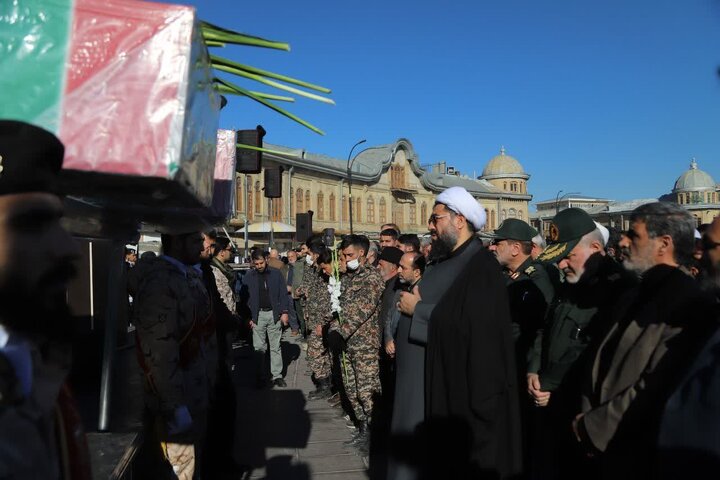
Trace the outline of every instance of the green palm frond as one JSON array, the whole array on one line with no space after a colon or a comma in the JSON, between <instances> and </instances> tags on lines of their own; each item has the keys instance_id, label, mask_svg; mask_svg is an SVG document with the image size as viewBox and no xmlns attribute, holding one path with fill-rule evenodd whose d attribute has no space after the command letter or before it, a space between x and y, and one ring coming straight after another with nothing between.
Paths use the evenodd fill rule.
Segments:
<instances>
[{"instance_id":1,"label":"green palm frond","mask_svg":"<svg viewBox=\"0 0 720 480\"><path fill-rule=\"evenodd\" d=\"M216 81L235 90L239 95L243 95L256 101L289 118L317 133L321 135L325 135L325 132L324 132L315 126L278 106L254 94L250 91L232 83L218 78Z\"/></svg>"},{"instance_id":2,"label":"green palm frond","mask_svg":"<svg viewBox=\"0 0 720 480\"><path fill-rule=\"evenodd\" d=\"M303 90L298 87L330 95L331 90L325 87L288 76L258 68L215 55L210 55L211 66L217 70L260 83L293 94L331 105L336 104L332 99ZM290 51L289 44L245 34L214 25L203 21L201 25L201 30L205 44L209 47L223 47L229 44L234 44L276 49ZM296 98L288 96L272 94L250 90L220 78L215 78L215 89L222 94L245 96L279 113L319 134L324 135L323 131L306 121L271 102L275 101L294 102Z\"/></svg>"}]
</instances>

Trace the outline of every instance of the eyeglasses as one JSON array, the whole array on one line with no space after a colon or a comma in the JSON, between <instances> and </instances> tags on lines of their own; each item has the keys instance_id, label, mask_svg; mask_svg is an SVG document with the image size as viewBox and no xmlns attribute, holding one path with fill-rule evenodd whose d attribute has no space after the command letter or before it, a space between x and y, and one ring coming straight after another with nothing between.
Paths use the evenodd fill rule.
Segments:
<instances>
[{"instance_id":1,"label":"eyeglasses","mask_svg":"<svg viewBox=\"0 0 720 480\"><path fill-rule=\"evenodd\" d=\"M439 215L435 214L431 214L428 220L428 223L431 224L435 225L436 224L438 219L451 216L449 215L451 214L445 214Z\"/></svg>"},{"instance_id":2,"label":"eyeglasses","mask_svg":"<svg viewBox=\"0 0 720 480\"><path fill-rule=\"evenodd\" d=\"M716 242L712 240L706 235L702 237L702 249L706 251L711 250L720 246L720 242Z\"/></svg>"}]
</instances>

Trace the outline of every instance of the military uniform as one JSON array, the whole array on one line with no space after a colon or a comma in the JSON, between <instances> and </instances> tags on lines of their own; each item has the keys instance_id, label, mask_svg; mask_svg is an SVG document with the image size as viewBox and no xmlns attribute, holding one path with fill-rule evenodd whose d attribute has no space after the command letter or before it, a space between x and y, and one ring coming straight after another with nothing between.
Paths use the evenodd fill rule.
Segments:
<instances>
[{"instance_id":1,"label":"military uniform","mask_svg":"<svg viewBox=\"0 0 720 480\"><path fill-rule=\"evenodd\" d=\"M588 372L589 363L595 342L602 338L612 324L612 310L617 300L635 285L637 280L613 259L596 252L589 256L583 266L584 271L576 283L565 282L558 289L554 300L548 310L545 325L536 338L527 372L538 374L542 392L552 392L547 406L536 409L534 444L531 451L533 478L572 478L583 474L585 458L580 452L571 429L572 419L580 411L580 391ZM551 228L551 239L556 242L548 247L539 258L540 261L561 262L585 236L598 228L587 213L579 209L571 208L562 211L554 218Z\"/></svg>"},{"instance_id":2,"label":"military uniform","mask_svg":"<svg viewBox=\"0 0 720 480\"><path fill-rule=\"evenodd\" d=\"M530 257L513 273L507 273L506 278L512 321L512 332L516 351L518 374L524 378L527 367L530 351L534 344L538 332L542 329L547 310L553 299L554 293L554 288L545 267L540 263Z\"/></svg>"},{"instance_id":3,"label":"military uniform","mask_svg":"<svg viewBox=\"0 0 720 480\"><path fill-rule=\"evenodd\" d=\"M315 267L304 268L304 276L302 284L302 290L305 295L304 313L309 334L307 341L307 361L316 381L329 378L331 371L331 359L330 354L323 343L323 337L316 335L315 328L319 325L324 328L332 321L332 313L328 285L323 276Z\"/></svg>"},{"instance_id":4,"label":"military uniform","mask_svg":"<svg viewBox=\"0 0 720 480\"><path fill-rule=\"evenodd\" d=\"M136 296L135 320L139 362L144 375L145 397L147 410L155 420L154 432L160 440L182 443L195 443L197 449L204 434L206 412L208 407L211 381L214 377L217 364L214 329L210 335L208 321L211 315L211 304L201 276L194 268L183 265L177 260L164 256L148 262L140 276Z\"/></svg>"},{"instance_id":5,"label":"military uniform","mask_svg":"<svg viewBox=\"0 0 720 480\"><path fill-rule=\"evenodd\" d=\"M342 325L336 319L330 329L337 331L346 342L345 389L356 418L363 423L368 421L373 409L373 396L380 393L379 366L378 352L380 347L379 318L381 306L381 297L386 284L375 267L361 265L356 271L347 273L342 279L342 288L340 299Z\"/></svg>"}]
</instances>

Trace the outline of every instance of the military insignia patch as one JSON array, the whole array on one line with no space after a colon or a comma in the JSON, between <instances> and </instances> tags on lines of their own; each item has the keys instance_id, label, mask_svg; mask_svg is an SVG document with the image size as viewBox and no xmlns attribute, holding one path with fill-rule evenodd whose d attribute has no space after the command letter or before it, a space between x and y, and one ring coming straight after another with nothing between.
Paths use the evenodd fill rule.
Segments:
<instances>
[{"instance_id":1,"label":"military insignia patch","mask_svg":"<svg viewBox=\"0 0 720 480\"><path fill-rule=\"evenodd\" d=\"M543 252L542 257L547 259L551 259L556 257L562 254L567 248L567 244L554 244L556 245L551 245Z\"/></svg>"},{"instance_id":2,"label":"military insignia patch","mask_svg":"<svg viewBox=\"0 0 720 480\"><path fill-rule=\"evenodd\" d=\"M559 231L556 225L555 224L551 224L549 228L549 235L550 241L556 242L559 237Z\"/></svg>"},{"instance_id":3,"label":"military insignia patch","mask_svg":"<svg viewBox=\"0 0 720 480\"><path fill-rule=\"evenodd\" d=\"M534 266L529 266L524 272L528 275L532 275L536 270Z\"/></svg>"}]
</instances>

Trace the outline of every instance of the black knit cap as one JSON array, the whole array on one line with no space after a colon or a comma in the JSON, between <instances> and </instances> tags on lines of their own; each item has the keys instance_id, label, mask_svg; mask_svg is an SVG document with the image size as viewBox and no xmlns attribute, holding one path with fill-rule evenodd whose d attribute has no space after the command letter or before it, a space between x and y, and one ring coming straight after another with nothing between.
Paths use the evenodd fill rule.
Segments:
<instances>
[{"instance_id":1,"label":"black knit cap","mask_svg":"<svg viewBox=\"0 0 720 480\"><path fill-rule=\"evenodd\" d=\"M0 120L0 195L15 194L33 192L44 192L57 193L57 178L62 165L64 154L64 146L55 135L39 127L23 122L11 120Z\"/></svg>"},{"instance_id":2,"label":"black knit cap","mask_svg":"<svg viewBox=\"0 0 720 480\"><path fill-rule=\"evenodd\" d=\"M384 260L396 265L399 265L402 257L404 253L403 251L396 247L386 247L382 249L382 250L378 258L380 260Z\"/></svg>"}]
</instances>

